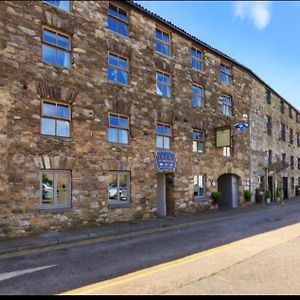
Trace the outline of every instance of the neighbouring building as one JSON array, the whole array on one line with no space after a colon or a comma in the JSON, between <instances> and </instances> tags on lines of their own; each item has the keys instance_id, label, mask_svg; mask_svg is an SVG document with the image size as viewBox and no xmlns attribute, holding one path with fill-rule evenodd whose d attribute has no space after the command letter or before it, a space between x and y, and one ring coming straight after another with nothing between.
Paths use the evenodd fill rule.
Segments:
<instances>
[{"instance_id":1,"label":"neighbouring building","mask_svg":"<svg viewBox=\"0 0 300 300\"><path fill-rule=\"evenodd\" d=\"M0 238L33 234L88 225L152 218L157 216L191 214L202 210L216 208L211 201L211 191L221 190L223 197L219 206L235 207L253 204L256 191L270 189L274 195L276 187L283 187L285 198L295 196L296 186L300 185L299 112L247 67L131 1L0 1ZM249 188L253 193L251 203L244 201L243 191ZM249 127L236 129L238 123Z\"/></svg>"}]
</instances>

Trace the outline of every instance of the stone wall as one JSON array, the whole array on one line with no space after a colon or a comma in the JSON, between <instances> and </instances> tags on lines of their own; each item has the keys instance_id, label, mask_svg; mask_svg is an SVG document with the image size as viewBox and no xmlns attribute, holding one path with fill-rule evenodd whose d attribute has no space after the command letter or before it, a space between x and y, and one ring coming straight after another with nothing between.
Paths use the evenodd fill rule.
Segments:
<instances>
[{"instance_id":1,"label":"stone wall","mask_svg":"<svg viewBox=\"0 0 300 300\"><path fill-rule=\"evenodd\" d=\"M278 162L282 160L282 154L286 153L286 161L290 166L290 157L294 155L294 168L289 167L276 173L275 178L273 174L273 180L276 181L278 187L282 187L282 177L288 177L288 191L289 197L294 197L296 185L298 185L298 179L300 176L297 159L300 158L300 148L297 144L297 133L300 133L300 125L296 117L297 111L292 107L292 119L289 115L289 109L290 105L284 101L284 113L281 112L281 98L277 95L273 93L271 95L271 104L267 104L265 97L266 87L255 80L253 80L252 91L252 102L250 115L251 125L251 174L252 189L254 190L260 186L260 177L265 175L265 189L267 189L267 177L268 175L265 169L268 165L268 150L272 151L272 162ZM266 114L272 118L272 133L270 136L267 132L266 119ZM281 124L285 124L286 138L285 142L281 138ZM290 145L289 138L290 129L293 129L293 144ZM294 177L295 182L295 186L292 190L291 183L291 177Z\"/></svg>"},{"instance_id":2,"label":"stone wall","mask_svg":"<svg viewBox=\"0 0 300 300\"><path fill-rule=\"evenodd\" d=\"M210 184L224 173L236 174L240 179L240 205L245 205L243 198L243 182L251 180L250 165L249 131L242 133L233 130L234 157L224 157L221 149L215 148L215 127L232 126L241 120L243 115L258 112L257 119L261 123L263 115L258 106L263 103L253 101L260 92L260 87L246 71L233 66L233 85L225 85L219 81L219 67L221 61L233 65L207 49L203 48L177 32L172 32L172 56L168 58L155 53L155 27L159 22L124 3L124 8L129 12L130 24L129 38L124 38L107 29L108 1L73 1L70 14L39 1L1 1L0 6L0 146L0 198L0 238L40 233L46 231L72 228L80 226L156 217L157 205L156 193L157 177L154 155L156 151L156 121L172 124L172 150L177 154L177 167L174 177L173 199L176 215L194 213L201 210L212 208L209 196L211 191L217 189ZM49 169L70 170L72 174L72 208L67 210L42 212L39 208L40 202L40 172ZM41 101L47 99L57 100L71 105L72 114L71 131L72 138L66 139L42 136L40 132L41 112ZM72 69L67 71L41 61L42 42L41 37L43 26L48 26L70 35L72 43ZM130 207L108 208L108 171L125 170L130 172L131 182L131 203ZM130 122L129 142L126 146L107 143L108 112L128 115ZM129 84L124 86L107 81L107 60L109 50L123 55L129 59ZM155 86L155 74L157 69L172 74L172 98L168 99L157 96ZM193 200L193 175L207 174L207 202L197 202ZM205 154L192 153L192 128L204 130L206 134ZM204 51L204 71L200 73L191 69L190 48L195 45ZM192 106L192 82L201 85L205 91L205 107L197 109ZM230 95L233 100L233 117L223 116L219 99L223 94ZM252 151L256 157L252 169L257 168L262 158L262 145L251 141ZM253 128L254 139L262 133Z\"/></svg>"}]
</instances>

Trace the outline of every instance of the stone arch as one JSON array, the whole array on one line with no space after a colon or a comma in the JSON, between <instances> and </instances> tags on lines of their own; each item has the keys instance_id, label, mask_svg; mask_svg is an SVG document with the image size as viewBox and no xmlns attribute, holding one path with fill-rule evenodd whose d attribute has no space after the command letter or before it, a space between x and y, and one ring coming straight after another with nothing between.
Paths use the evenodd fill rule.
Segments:
<instances>
[{"instance_id":1,"label":"stone arch","mask_svg":"<svg viewBox=\"0 0 300 300\"><path fill-rule=\"evenodd\" d=\"M79 94L79 91L75 90L70 89L72 88L61 87L58 85L52 86L45 82L38 82L40 83L36 83L36 90L38 95L42 98L61 100L68 102L69 104L73 104L76 100Z\"/></svg>"},{"instance_id":2,"label":"stone arch","mask_svg":"<svg viewBox=\"0 0 300 300\"><path fill-rule=\"evenodd\" d=\"M76 157L69 157L53 156L44 155L40 156L36 156L35 155L34 160L36 167L37 167L42 170L72 170L76 161Z\"/></svg>"}]
</instances>

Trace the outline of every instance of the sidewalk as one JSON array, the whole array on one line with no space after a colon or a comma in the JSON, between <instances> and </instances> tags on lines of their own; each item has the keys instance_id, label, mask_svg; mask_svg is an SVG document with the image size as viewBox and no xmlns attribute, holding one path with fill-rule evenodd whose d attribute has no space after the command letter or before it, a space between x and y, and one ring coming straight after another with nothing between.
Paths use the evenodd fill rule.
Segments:
<instances>
[{"instance_id":1,"label":"sidewalk","mask_svg":"<svg viewBox=\"0 0 300 300\"><path fill-rule=\"evenodd\" d=\"M149 220L141 220L134 222L108 224L104 224L97 227L86 228L77 230L69 231L50 232L31 237L4 240L0 240L0 257L6 254L14 255L23 251L41 249L53 246L65 245L85 241L91 241L99 242L107 240L120 239L125 237L141 235L151 232L153 230L161 231L170 230L176 227L188 225L197 222L211 222L237 215L239 214L252 213L276 207L280 207L281 205L277 203L266 204L256 204L246 207L241 207L233 209L223 209L201 212L195 215L174 217L157 218ZM285 203L286 207L300 202L300 197L288 199Z\"/></svg>"}]
</instances>

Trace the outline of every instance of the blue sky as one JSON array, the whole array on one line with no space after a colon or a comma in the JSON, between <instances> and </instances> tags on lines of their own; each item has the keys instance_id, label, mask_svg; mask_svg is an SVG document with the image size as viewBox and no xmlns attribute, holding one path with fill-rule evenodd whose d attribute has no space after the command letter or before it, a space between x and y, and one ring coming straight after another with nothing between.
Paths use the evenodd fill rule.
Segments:
<instances>
[{"instance_id":1,"label":"blue sky","mask_svg":"<svg viewBox=\"0 0 300 300\"><path fill-rule=\"evenodd\" d=\"M300 1L135 1L144 7L157 14L229 56L248 67L285 99L300 110Z\"/></svg>"}]
</instances>

